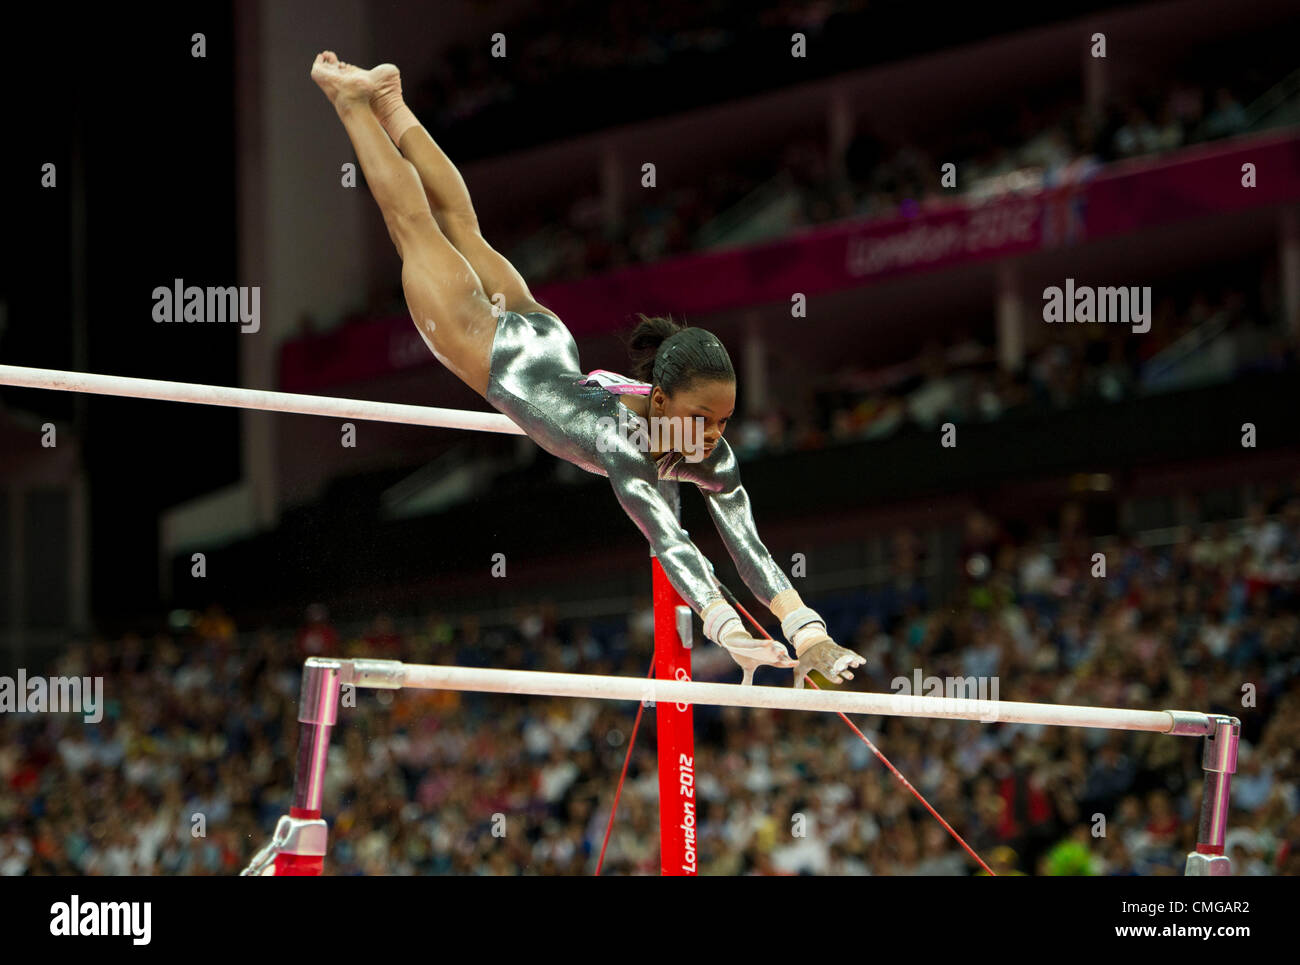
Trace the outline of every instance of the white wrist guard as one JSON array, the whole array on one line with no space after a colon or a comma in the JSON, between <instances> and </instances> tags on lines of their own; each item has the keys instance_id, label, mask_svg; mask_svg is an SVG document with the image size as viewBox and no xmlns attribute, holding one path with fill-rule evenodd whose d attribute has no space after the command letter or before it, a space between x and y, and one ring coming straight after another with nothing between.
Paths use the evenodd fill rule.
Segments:
<instances>
[{"instance_id":1,"label":"white wrist guard","mask_svg":"<svg viewBox=\"0 0 1300 965\"><path fill-rule=\"evenodd\" d=\"M708 607L702 615L703 623L703 630L705 637L719 644L723 636L743 629L739 616L733 607L723 601L718 601ZM734 620L735 626L730 625Z\"/></svg>"},{"instance_id":2,"label":"white wrist guard","mask_svg":"<svg viewBox=\"0 0 1300 965\"><path fill-rule=\"evenodd\" d=\"M827 630L825 620L817 612L806 606L801 606L788 614L782 621L781 625L782 631L787 640L794 643L794 636L801 628L813 624L819 624L823 633Z\"/></svg>"}]
</instances>

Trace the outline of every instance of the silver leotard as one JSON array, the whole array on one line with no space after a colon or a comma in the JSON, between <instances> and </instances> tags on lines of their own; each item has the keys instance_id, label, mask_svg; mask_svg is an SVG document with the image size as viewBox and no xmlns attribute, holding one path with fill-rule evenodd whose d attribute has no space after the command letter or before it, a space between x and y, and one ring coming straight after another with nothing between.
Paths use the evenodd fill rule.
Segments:
<instances>
[{"instance_id":1,"label":"silver leotard","mask_svg":"<svg viewBox=\"0 0 1300 965\"><path fill-rule=\"evenodd\" d=\"M669 452L654 460L616 427L621 419L645 424L601 384L593 384L581 370L576 344L567 328L554 315L538 311L522 314L506 310L499 317L491 354L487 401L521 427L543 449L588 471L608 477L621 506L643 533L675 588L697 614L721 595L712 580L710 564L693 544L656 488L658 478L695 483L703 494L716 527L744 582L765 607L792 584L759 539L746 490L741 485L737 460L724 438L708 457L692 464L679 452Z\"/></svg>"}]
</instances>

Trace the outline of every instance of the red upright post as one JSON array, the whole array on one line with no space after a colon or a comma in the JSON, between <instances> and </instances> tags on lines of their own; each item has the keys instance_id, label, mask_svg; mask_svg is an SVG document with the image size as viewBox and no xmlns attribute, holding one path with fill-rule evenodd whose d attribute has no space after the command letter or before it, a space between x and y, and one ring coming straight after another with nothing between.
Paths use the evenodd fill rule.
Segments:
<instances>
[{"instance_id":1,"label":"red upright post","mask_svg":"<svg viewBox=\"0 0 1300 965\"><path fill-rule=\"evenodd\" d=\"M658 702L656 707L660 804L661 871L662 875L695 875L697 866L697 827L698 819L693 731L693 708L688 704ZM663 680L691 681L691 652L687 645L691 641L692 611L669 581L659 561L651 554L655 627L655 678ZM679 510L675 483L660 483L660 490L673 507Z\"/></svg>"},{"instance_id":2,"label":"red upright post","mask_svg":"<svg viewBox=\"0 0 1300 965\"><path fill-rule=\"evenodd\" d=\"M697 806L693 730L693 710L692 705L659 701L656 706L660 803L661 869L662 875L695 875L697 863ZM655 675L657 679L687 681L691 680L691 657L679 634L678 607L682 607L688 620L691 612L669 581L658 560L652 561L653 572L655 621Z\"/></svg>"}]
</instances>

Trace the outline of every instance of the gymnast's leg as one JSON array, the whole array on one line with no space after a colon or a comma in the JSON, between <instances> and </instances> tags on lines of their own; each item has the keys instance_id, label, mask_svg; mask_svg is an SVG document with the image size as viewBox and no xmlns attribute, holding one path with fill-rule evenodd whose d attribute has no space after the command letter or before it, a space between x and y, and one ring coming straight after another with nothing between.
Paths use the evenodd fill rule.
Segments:
<instances>
[{"instance_id":1,"label":"gymnast's leg","mask_svg":"<svg viewBox=\"0 0 1300 965\"><path fill-rule=\"evenodd\" d=\"M431 212L419 174L391 142L371 109L371 99L384 77L397 68L383 64L368 72L340 62L332 52L318 54L310 74L332 102L349 136L374 199L379 205L390 235L403 262L402 281L408 307L419 332L438 360L478 393L486 397L491 348L497 322L480 278L468 261L445 236Z\"/></svg>"},{"instance_id":2,"label":"gymnast's leg","mask_svg":"<svg viewBox=\"0 0 1300 965\"><path fill-rule=\"evenodd\" d=\"M400 75L394 70L383 75L371 104L376 116L406 159L414 165L424 188L431 211L447 239L464 255L483 283L485 293L502 308L523 313L545 309L535 301L524 279L511 263L483 238L467 187L458 170L406 105L402 97Z\"/></svg>"}]
</instances>

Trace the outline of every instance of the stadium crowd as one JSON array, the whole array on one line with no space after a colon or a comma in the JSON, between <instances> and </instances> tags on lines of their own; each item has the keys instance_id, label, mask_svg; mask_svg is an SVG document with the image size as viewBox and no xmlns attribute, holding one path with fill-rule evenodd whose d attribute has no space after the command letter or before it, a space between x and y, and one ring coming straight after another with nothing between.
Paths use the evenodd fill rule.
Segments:
<instances>
[{"instance_id":1,"label":"stadium crowd","mask_svg":"<svg viewBox=\"0 0 1300 965\"><path fill-rule=\"evenodd\" d=\"M992 678L1002 699L1226 712L1242 718L1241 766L1233 780L1228 846L1236 874L1296 874L1300 861L1300 486L1253 504L1240 524L1208 524L1162 548L1091 537L1068 511L1056 529L1016 542L1000 523L979 512L970 517L960 552L961 585L951 599L935 600L922 580L915 537L897 534L890 583L838 603L831 631L869 661L852 686L883 691L914 674ZM296 631L267 628L243 632L215 605L183 629L72 645L45 673L104 676L105 719L93 726L74 715L0 715L0 874L232 874L244 865L290 805L300 663L308 654L369 655L424 662L645 676L653 646L648 608L621 621L557 623L546 608L522 611L505 626L484 627L473 618L433 612L398 621L382 613L358 628L338 627L318 605ZM330 874L587 874L594 870L636 708L621 703L445 693L362 692L335 732L327 774ZM1194 843L1201 788L1201 741L1160 735L1015 725L869 718L863 729L999 874L1176 875ZM833 715L696 708L700 870L707 874L970 874L975 865ZM644 716L602 873L658 873L657 786L652 715ZM696 653L696 679L736 677L726 655L710 646ZM1091 553L1106 553L1107 576L1092 576ZM760 670L760 684L788 684L786 674Z\"/></svg>"},{"instance_id":2,"label":"stadium crowd","mask_svg":"<svg viewBox=\"0 0 1300 965\"><path fill-rule=\"evenodd\" d=\"M1287 332L1275 296L1276 278L1264 270L1247 282L1225 279L1223 284L1174 285L1154 283L1151 330L1139 336L1112 326L1081 327L1031 350L1023 370L1012 373L1000 368L991 338L976 338L968 330L943 342L931 341L916 356L893 364L873 366L850 364L817 378L804 400L788 387L759 418L740 418L731 443L742 458L783 451L816 449L834 443L885 438L910 425L929 430L943 423L993 422L1027 405L1045 411L1064 409L1084 403L1111 403L1160 392L1225 383L1257 373L1295 371L1300 365L1300 335Z\"/></svg>"},{"instance_id":3,"label":"stadium crowd","mask_svg":"<svg viewBox=\"0 0 1300 965\"><path fill-rule=\"evenodd\" d=\"M493 240L532 284L570 280L713 247L717 218L732 220L742 203L748 203L763 226L747 228L742 238L749 243L785 235L794 230L849 219L884 219L910 215L958 197L979 201L1088 179L1104 165L1118 160L1166 154L1191 145L1247 132L1250 118L1233 88L1214 80L1173 84L1164 92L1133 97L1118 94L1096 118L1071 98L1040 106L1024 100L994 121L981 115L927 138L862 132L851 142L841 163L832 160L823 141L801 137L778 154L729 163L724 169L707 170L689 183L666 185L630 206L620 224L606 224L598 196L553 197L548 208L493 231ZM941 165L954 162L958 175L956 188L940 185ZM1236 83L1254 89L1245 79Z\"/></svg>"}]
</instances>

